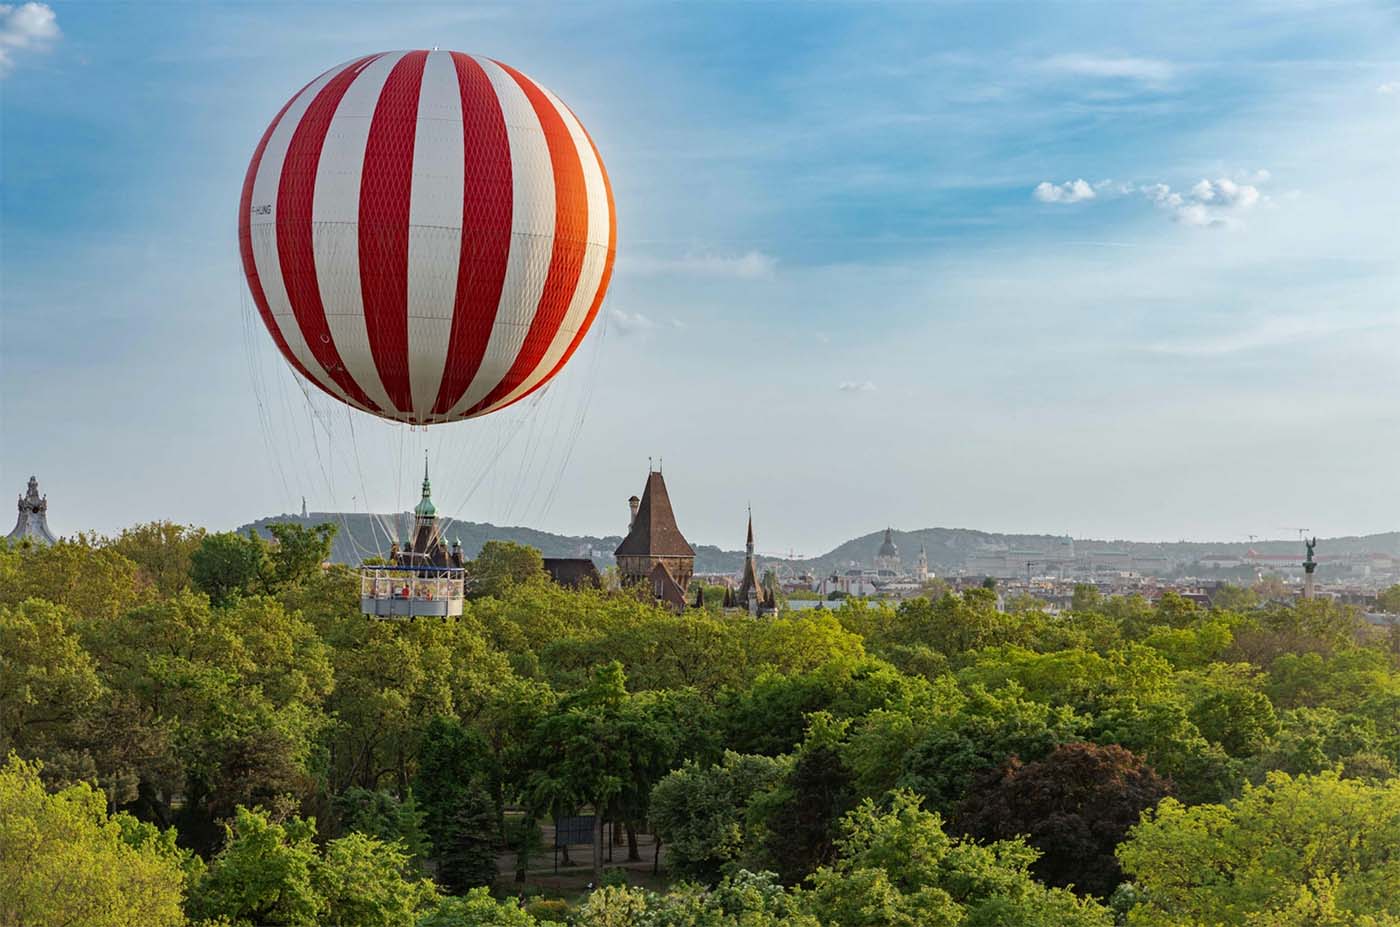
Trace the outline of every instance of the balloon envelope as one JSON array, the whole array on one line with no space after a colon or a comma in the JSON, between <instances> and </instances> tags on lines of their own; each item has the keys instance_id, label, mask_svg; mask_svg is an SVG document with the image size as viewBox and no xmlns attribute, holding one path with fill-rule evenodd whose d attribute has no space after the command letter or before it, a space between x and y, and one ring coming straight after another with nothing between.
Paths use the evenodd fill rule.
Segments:
<instances>
[{"instance_id":1,"label":"balloon envelope","mask_svg":"<svg viewBox=\"0 0 1400 927\"><path fill-rule=\"evenodd\" d=\"M328 70L292 97L265 131L248 167L239 210L239 240L245 274L258 311L282 354L301 375L342 402L388 419L425 425L484 415L517 401L547 383L568 361L596 316L610 279L617 237L611 189L602 161L581 123L555 95L515 69L494 60L448 51L400 51L365 56Z\"/></svg>"}]
</instances>

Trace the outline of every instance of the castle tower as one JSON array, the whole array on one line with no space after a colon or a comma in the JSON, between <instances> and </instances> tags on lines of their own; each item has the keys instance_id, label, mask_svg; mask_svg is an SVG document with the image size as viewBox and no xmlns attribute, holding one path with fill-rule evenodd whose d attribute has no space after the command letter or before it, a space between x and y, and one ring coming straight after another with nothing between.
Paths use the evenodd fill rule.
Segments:
<instances>
[{"instance_id":1,"label":"castle tower","mask_svg":"<svg viewBox=\"0 0 1400 927\"><path fill-rule=\"evenodd\" d=\"M686 591L693 574L695 553L678 528L661 471L649 471L644 491L634 510L628 534L615 551L619 571L624 585L646 585L656 598L680 610L686 606Z\"/></svg>"},{"instance_id":2,"label":"castle tower","mask_svg":"<svg viewBox=\"0 0 1400 927\"><path fill-rule=\"evenodd\" d=\"M18 515L15 527L5 539L11 543L17 544L26 541L39 545L52 545L58 541L47 525L46 515L47 509L47 498L39 494L37 478L31 475L27 485L27 492L18 498Z\"/></svg>"}]
</instances>

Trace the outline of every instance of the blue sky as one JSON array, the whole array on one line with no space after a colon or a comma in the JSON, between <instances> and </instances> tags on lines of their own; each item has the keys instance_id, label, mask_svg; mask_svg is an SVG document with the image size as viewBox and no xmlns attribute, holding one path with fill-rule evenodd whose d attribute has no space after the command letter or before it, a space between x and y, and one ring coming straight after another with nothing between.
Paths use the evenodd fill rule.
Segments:
<instances>
[{"instance_id":1,"label":"blue sky","mask_svg":"<svg viewBox=\"0 0 1400 927\"><path fill-rule=\"evenodd\" d=\"M1396 528L1400 507L1391 488L1400 458L1400 315L1400 21L1384 4L269 4L56 3L0 7L1 227L0 486L17 492L32 471L52 496L54 529L109 531L156 516L220 527L297 507L390 510L405 503L424 450L433 457L440 506L458 517L591 533L619 532L650 455L662 458L683 529L696 542L741 545L745 503L753 501L760 549L813 553L887 523L1159 539L1362 533ZM595 137L616 189L620 249L604 322L541 401L485 420L417 433L378 423L303 394L251 314L233 240L237 198L248 157L267 122L291 93L331 64L372 50L437 46L490 55L522 69L567 100Z\"/></svg>"}]
</instances>

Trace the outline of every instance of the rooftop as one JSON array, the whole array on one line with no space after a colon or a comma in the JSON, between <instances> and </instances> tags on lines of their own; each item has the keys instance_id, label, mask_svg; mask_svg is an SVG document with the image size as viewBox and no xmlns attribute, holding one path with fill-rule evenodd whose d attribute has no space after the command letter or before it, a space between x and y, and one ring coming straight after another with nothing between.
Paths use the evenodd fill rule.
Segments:
<instances>
[{"instance_id":1,"label":"rooftop","mask_svg":"<svg viewBox=\"0 0 1400 927\"><path fill-rule=\"evenodd\" d=\"M641 498L638 510L628 534L615 551L615 555L694 557L694 551L678 529L662 474L656 470L648 473L647 483Z\"/></svg>"}]
</instances>

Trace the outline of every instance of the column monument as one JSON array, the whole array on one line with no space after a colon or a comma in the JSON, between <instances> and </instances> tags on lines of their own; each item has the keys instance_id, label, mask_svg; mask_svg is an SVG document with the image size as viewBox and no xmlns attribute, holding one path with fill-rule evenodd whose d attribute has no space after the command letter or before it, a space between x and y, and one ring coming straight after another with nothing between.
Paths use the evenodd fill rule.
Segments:
<instances>
[{"instance_id":1,"label":"column monument","mask_svg":"<svg viewBox=\"0 0 1400 927\"><path fill-rule=\"evenodd\" d=\"M1313 599L1315 594L1314 579L1314 572L1317 564L1314 559L1314 551L1318 540L1314 537L1310 540L1305 540L1306 558L1303 564L1305 572L1303 596L1307 601Z\"/></svg>"}]
</instances>

